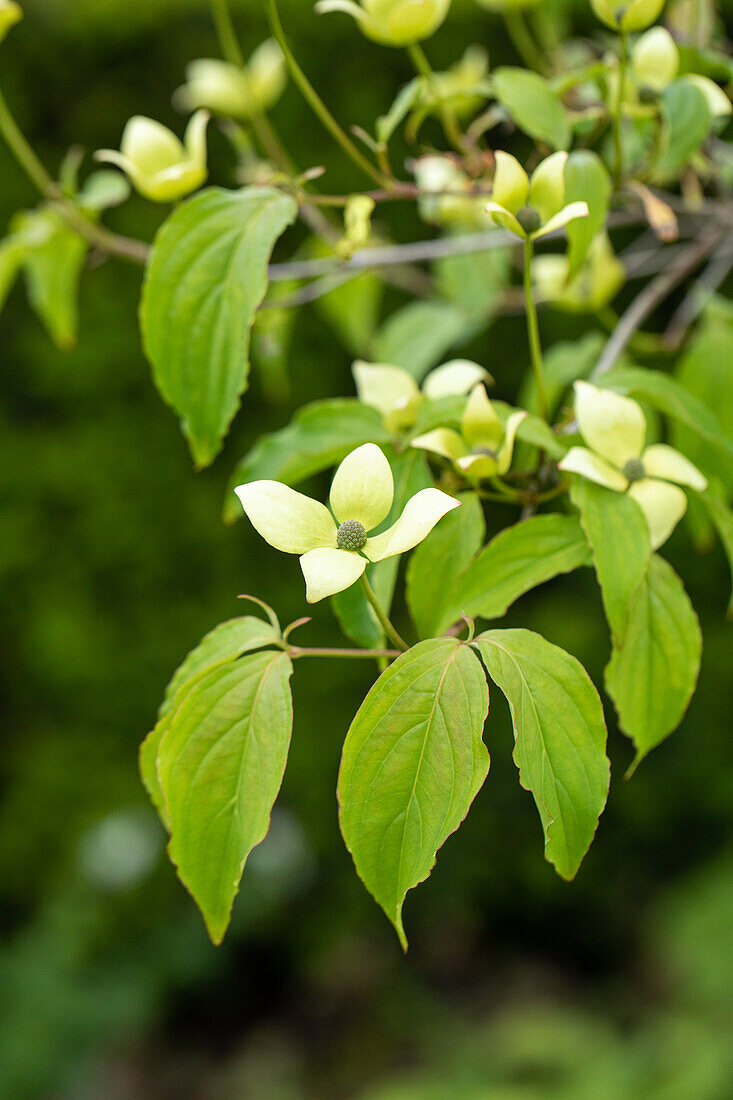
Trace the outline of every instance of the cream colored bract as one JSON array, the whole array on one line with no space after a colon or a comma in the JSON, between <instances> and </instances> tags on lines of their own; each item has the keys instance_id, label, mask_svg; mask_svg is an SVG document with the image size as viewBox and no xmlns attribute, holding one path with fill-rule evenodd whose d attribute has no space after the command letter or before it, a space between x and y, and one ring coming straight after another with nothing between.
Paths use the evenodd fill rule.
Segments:
<instances>
[{"instance_id":1,"label":"cream colored bract","mask_svg":"<svg viewBox=\"0 0 733 1100\"><path fill-rule=\"evenodd\" d=\"M444 21L450 7L451 0L361 0L360 5L353 0L320 0L314 7L319 14L337 11L347 13L353 16L366 36L383 45L402 47L414 44L432 35Z\"/></svg>"},{"instance_id":2,"label":"cream colored bract","mask_svg":"<svg viewBox=\"0 0 733 1100\"><path fill-rule=\"evenodd\" d=\"M254 112L265 112L271 109L279 99L286 85L286 69L282 50L274 39L268 39L257 47L244 68L219 59L198 59L188 65L186 71L187 82L175 93L174 103L187 112L204 109L236 119L249 119Z\"/></svg>"},{"instance_id":3,"label":"cream colored bract","mask_svg":"<svg viewBox=\"0 0 733 1100\"><path fill-rule=\"evenodd\" d=\"M671 447L664 444L654 444L645 448L646 420L642 408L632 399L579 380L575 385L575 411L580 432L589 448L572 447L559 464L559 469L578 474L614 491L627 492L636 500L644 513L649 527L652 548L657 549L665 542L686 510L687 498L678 485L685 485L700 491L707 487L707 479L688 459Z\"/></svg>"},{"instance_id":4,"label":"cream colored bract","mask_svg":"<svg viewBox=\"0 0 733 1100\"><path fill-rule=\"evenodd\" d=\"M123 132L120 151L104 149L94 154L97 160L113 163L124 171L138 192L149 199L159 202L175 202L201 187L207 177L206 129L209 117L207 111L197 111L188 124L183 144L171 130L154 120L141 116L135 116L129 120Z\"/></svg>"},{"instance_id":5,"label":"cream colored bract","mask_svg":"<svg viewBox=\"0 0 733 1100\"><path fill-rule=\"evenodd\" d=\"M461 474L473 480L481 480L506 473L511 464L517 428L527 414L523 411L513 412L504 426L489 400L484 386L480 384L473 388L461 421L461 433L449 428L439 428L419 436L410 445L450 459Z\"/></svg>"},{"instance_id":6,"label":"cream colored bract","mask_svg":"<svg viewBox=\"0 0 733 1100\"><path fill-rule=\"evenodd\" d=\"M495 153L495 169L492 199L485 207L497 224L523 238L538 239L563 227L576 218L589 216L587 203L580 201L564 205L565 193L564 171L568 153L557 152L541 161L530 178L516 158L502 150Z\"/></svg>"},{"instance_id":7,"label":"cream colored bract","mask_svg":"<svg viewBox=\"0 0 733 1100\"><path fill-rule=\"evenodd\" d=\"M298 555L306 582L306 600L313 603L348 588L360 578L369 562L375 562L406 552L421 542L443 516L460 505L459 501L434 488L422 489L409 500L398 520L382 534L369 536L387 517L393 505L394 487L391 469L383 452L373 444L365 444L349 454L337 469L331 487L329 508L279 482L263 480L238 486L235 490L245 512L258 533L277 550ZM344 549L343 544L352 545L354 541L363 543L356 549Z\"/></svg>"},{"instance_id":8,"label":"cream colored bract","mask_svg":"<svg viewBox=\"0 0 733 1100\"><path fill-rule=\"evenodd\" d=\"M437 367L426 376L421 390L413 376L406 370L390 364L374 364L359 360L353 363L352 371L359 401L377 409L382 415L387 431L399 432L412 426L416 420L419 408L424 399L436 400L446 397L466 395L481 380L493 381L486 370L470 360L452 360Z\"/></svg>"}]
</instances>

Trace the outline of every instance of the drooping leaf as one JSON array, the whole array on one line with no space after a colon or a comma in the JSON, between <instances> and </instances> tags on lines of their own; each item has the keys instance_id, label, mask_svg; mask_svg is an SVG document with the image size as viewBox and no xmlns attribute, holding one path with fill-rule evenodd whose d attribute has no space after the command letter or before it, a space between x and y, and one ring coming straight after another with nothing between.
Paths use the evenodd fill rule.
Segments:
<instances>
[{"instance_id":1,"label":"drooping leaf","mask_svg":"<svg viewBox=\"0 0 733 1100\"><path fill-rule=\"evenodd\" d=\"M665 88L661 98L661 110L664 123L665 139L661 154L654 167L655 176L660 179L666 179L680 170L709 134L714 119L705 96L699 88L681 78Z\"/></svg>"},{"instance_id":2,"label":"drooping leaf","mask_svg":"<svg viewBox=\"0 0 733 1100\"><path fill-rule=\"evenodd\" d=\"M531 137L548 145L557 150L569 148L571 136L571 129L568 115L558 95L543 77L526 69L511 67L500 67L493 72L492 81L496 96L518 127Z\"/></svg>"},{"instance_id":3,"label":"drooping leaf","mask_svg":"<svg viewBox=\"0 0 733 1100\"><path fill-rule=\"evenodd\" d=\"M609 174L601 159L595 152L588 150L576 150L569 154L564 170L565 188L565 203L584 201L588 204L588 217L572 220L565 228L569 244L568 251L569 266L568 281L576 275L583 263L593 239L605 225L612 188Z\"/></svg>"},{"instance_id":4,"label":"drooping leaf","mask_svg":"<svg viewBox=\"0 0 733 1100\"><path fill-rule=\"evenodd\" d=\"M20 214L13 221L15 232L27 243L23 258L23 268L27 286L29 303L55 344L62 350L69 349L76 341L78 326L78 298L79 280L88 249L88 243L67 225L61 217L52 210L42 209Z\"/></svg>"},{"instance_id":5,"label":"drooping leaf","mask_svg":"<svg viewBox=\"0 0 733 1100\"><path fill-rule=\"evenodd\" d=\"M297 207L293 198L269 187L251 187L236 191L208 188L178 207L157 234L148 264L141 306L142 339L160 393L182 418L182 428L198 467L208 466L218 452L247 384L249 336L254 316L267 288L267 265L275 241L296 216Z\"/></svg>"},{"instance_id":6,"label":"drooping leaf","mask_svg":"<svg viewBox=\"0 0 733 1100\"><path fill-rule=\"evenodd\" d=\"M521 785L533 794L541 819L545 837L545 855L564 879L573 879L591 843L606 801L610 782L610 767L605 752L607 734L600 697L582 665L572 656L539 635L525 629L491 630L479 636L475 643L491 677L506 697L511 711L515 740L514 759L519 769Z\"/></svg>"},{"instance_id":7,"label":"drooping leaf","mask_svg":"<svg viewBox=\"0 0 733 1100\"><path fill-rule=\"evenodd\" d=\"M212 942L219 944L224 936L246 859L268 831L271 810L281 784L287 758L292 725L292 704L289 683L293 665L284 652L266 651L246 655L207 674L194 685L174 712L161 738L157 755L157 771L172 831L168 851L180 877L202 911Z\"/></svg>"},{"instance_id":8,"label":"drooping leaf","mask_svg":"<svg viewBox=\"0 0 733 1100\"><path fill-rule=\"evenodd\" d=\"M384 633L361 588L355 585L332 598L332 606L344 633L359 645L368 648L382 648L385 644ZM395 522L409 499L419 491L433 484L428 468L424 452L413 449L391 459L395 490L393 506L388 516L374 533L385 529ZM382 607L389 611L392 604L400 557L396 556L368 566L365 573Z\"/></svg>"},{"instance_id":9,"label":"drooping leaf","mask_svg":"<svg viewBox=\"0 0 733 1100\"><path fill-rule=\"evenodd\" d=\"M697 398L672 377L659 371L629 366L615 368L598 379L598 385L619 391L649 404L700 434L703 438L728 458L733 459L733 439L724 432L713 410L701 400Z\"/></svg>"},{"instance_id":10,"label":"drooping leaf","mask_svg":"<svg viewBox=\"0 0 733 1100\"><path fill-rule=\"evenodd\" d=\"M590 546L607 618L614 639L618 644L622 641L627 627L632 596L645 575L651 554L649 528L643 513L634 499L627 494L615 492L580 477L572 477L570 497L580 512L580 521Z\"/></svg>"},{"instance_id":11,"label":"drooping leaf","mask_svg":"<svg viewBox=\"0 0 733 1100\"><path fill-rule=\"evenodd\" d=\"M606 688L616 707L621 728L634 743L636 750L635 765L679 725L695 689L701 660L702 638L698 620L680 579L670 565L658 555L653 555L645 577L632 598L627 629L622 645L614 647L611 660L606 670Z\"/></svg>"},{"instance_id":12,"label":"drooping leaf","mask_svg":"<svg viewBox=\"0 0 733 1100\"><path fill-rule=\"evenodd\" d=\"M590 550L577 518L558 514L534 516L502 531L489 543L450 587L444 609L435 627L436 632L442 632L459 619L463 611L472 616L493 619L503 616L511 604L523 594L558 575L591 563Z\"/></svg>"},{"instance_id":13,"label":"drooping leaf","mask_svg":"<svg viewBox=\"0 0 733 1100\"><path fill-rule=\"evenodd\" d=\"M175 672L166 689L163 702L159 710L159 716L163 716L172 708L174 699L180 688L202 671L233 660L243 653L277 643L280 637L272 624L254 616L242 616L222 622L209 632L189 654Z\"/></svg>"},{"instance_id":14,"label":"drooping leaf","mask_svg":"<svg viewBox=\"0 0 733 1100\"><path fill-rule=\"evenodd\" d=\"M483 542L485 526L480 499L475 492L465 492L459 495L461 506L448 513L441 522L413 552L407 570L407 602L419 636L423 638L434 636L443 616L450 590L451 579L459 575L468 566Z\"/></svg>"},{"instance_id":15,"label":"drooping leaf","mask_svg":"<svg viewBox=\"0 0 733 1100\"><path fill-rule=\"evenodd\" d=\"M479 661L471 649L452 638L423 641L396 660L377 680L357 713L345 740L338 784L341 831L362 881L394 925L404 949L408 946L401 917L406 893L427 877L435 863L437 851L465 817L489 770L489 756L481 738L489 701L486 680Z\"/></svg>"},{"instance_id":16,"label":"drooping leaf","mask_svg":"<svg viewBox=\"0 0 733 1100\"><path fill-rule=\"evenodd\" d=\"M476 329L476 323L453 303L435 299L415 300L391 315L387 321L376 334L372 344L371 358L375 361L399 366L408 371L419 381L433 367L442 361L449 350L472 336Z\"/></svg>"},{"instance_id":17,"label":"drooping leaf","mask_svg":"<svg viewBox=\"0 0 733 1100\"><path fill-rule=\"evenodd\" d=\"M242 508L233 492L234 486L250 481L261 479L277 480L293 485L322 470L337 465L350 451L367 442L386 444L391 438L378 411L351 398L317 401L300 409L290 424L275 433L261 437L252 449L236 466L231 477L224 506L224 520L231 523L242 516Z\"/></svg>"},{"instance_id":18,"label":"drooping leaf","mask_svg":"<svg viewBox=\"0 0 733 1100\"><path fill-rule=\"evenodd\" d=\"M733 574L733 510L709 490L697 496L701 499L710 518L718 534ZM733 618L733 591L728 606L728 616Z\"/></svg>"}]
</instances>

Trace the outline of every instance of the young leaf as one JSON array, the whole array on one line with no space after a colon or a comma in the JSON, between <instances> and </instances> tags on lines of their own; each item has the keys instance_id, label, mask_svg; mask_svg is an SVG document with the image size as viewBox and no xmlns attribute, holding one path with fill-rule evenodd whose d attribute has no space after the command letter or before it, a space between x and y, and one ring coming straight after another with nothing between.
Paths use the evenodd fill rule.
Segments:
<instances>
[{"instance_id":1,"label":"young leaf","mask_svg":"<svg viewBox=\"0 0 733 1100\"><path fill-rule=\"evenodd\" d=\"M245 656L207 674L195 684L172 714L157 750L158 775L170 822L171 834L168 851L181 879L202 911L212 942L219 944L224 936L247 856L268 832L271 810L282 782L292 729L292 704L289 683L293 665L284 652L266 651Z\"/></svg>"},{"instance_id":2,"label":"young leaf","mask_svg":"<svg viewBox=\"0 0 733 1100\"><path fill-rule=\"evenodd\" d=\"M67 226L60 216L49 210L41 210L19 215L14 221L18 234L29 243L22 261L27 286L29 303L57 347L63 350L72 347L76 341L78 326L78 294L79 280L88 249L86 241Z\"/></svg>"},{"instance_id":3,"label":"young leaf","mask_svg":"<svg viewBox=\"0 0 733 1100\"><path fill-rule=\"evenodd\" d=\"M159 712L160 718L172 709L175 696L184 685L203 671L233 660L243 653L277 643L280 637L272 624L254 616L244 616L222 622L209 632L189 654L175 672L168 685Z\"/></svg>"},{"instance_id":4,"label":"young leaf","mask_svg":"<svg viewBox=\"0 0 733 1100\"><path fill-rule=\"evenodd\" d=\"M402 909L406 893L430 875L438 849L463 821L489 770L489 756L481 738L489 701L485 676L475 653L455 639L426 640L400 656L375 682L355 717L345 740L338 784L341 831L362 881L393 923L405 951L408 947L402 920Z\"/></svg>"},{"instance_id":5,"label":"young leaf","mask_svg":"<svg viewBox=\"0 0 733 1100\"><path fill-rule=\"evenodd\" d=\"M672 377L657 371L630 366L614 368L597 381L600 386L616 390L651 405L695 431L727 457L733 459L733 440L722 429L715 413L701 400L697 398Z\"/></svg>"},{"instance_id":6,"label":"young leaf","mask_svg":"<svg viewBox=\"0 0 733 1100\"><path fill-rule=\"evenodd\" d=\"M545 835L545 855L564 879L573 879L591 843L606 801L610 782L610 765L605 753L607 734L600 697L582 665L572 656L539 635L524 629L486 631L475 641L490 676L508 699L515 735L514 759L519 769L521 785L534 795Z\"/></svg>"},{"instance_id":7,"label":"young leaf","mask_svg":"<svg viewBox=\"0 0 733 1100\"><path fill-rule=\"evenodd\" d=\"M606 672L606 688L616 707L621 728L632 740L637 750L634 766L678 726L695 689L701 660L702 639L698 620L680 579L669 564L655 554L651 559L646 575L632 598L628 625L622 645L615 647Z\"/></svg>"},{"instance_id":8,"label":"young leaf","mask_svg":"<svg viewBox=\"0 0 733 1100\"><path fill-rule=\"evenodd\" d=\"M249 336L255 313L266 292L268 259L276 239L295 218L298 209L293 198L269 187L250 187L235 192L211 187L179 206L158 233L148 265L141 304L142 340L160 393L182 418L182 428L198 468L211 464L218 451L247 384Z\"/></svg>"},{"instance_id":9,"label":"young leaf","mask_svg":"<svg viewBox=\"0 0 733 1100\"><path fill-rule=\"evenodd\" d=\"M413 374L418 381L433 367L440 363L451 348L467 340L475 333L477 322L469 317L453 303L432 299L415 300L393 314L377 333L373 341L371 358L375 361L399 366Z\"/></svg>"},{"instance_id":10,"label":"young leaf","mask_svg":"<svg viewBox=\"0 0 733 1100\"><path fill-rule=\"evenodd\" d=\"M705 96L700 89L681 78L665 88L661 100L661 110L665 128L666 138L661 155L654 166L654 175L660 179L666 179L680 170L709 134L713 120L711 111Z\"/></svg>"},{"instance_id":11,"label":"young leaf","mask_svg":"<svg viewBox=\"0 0 733 1100\"><path fill-rule=\"evenodd\" d=\"M580 512L580 521L592 551L593 562L600 587L607 619L615 642L620 643L623 639L627 626L632 595L644 577L651 554L649 530L645 517L635 500L626 494L614 492L581 477L573 477L570 491L571 499Z\"/></svg>"},{"instance_id":12,"label":"young leaf","mask_svg":"<svg viewBox=\"0 0 733 1100\"><path fill-rule=\"evenodd\" d=\"M459 495L462 507L452 510L443 520L413 552L407 570L407 602L419 636L425 638L437 635L449 594L451 578L463 572L483 543L485 526L480 499L475 492L466 492Z\"/></svg>"},{"instance_id":13,"label":"young leaf","mask_svg":"<svg viewBox=\"0 0 733 1100\"><path fill-rule=\"evenodd\" d=\"M376 128L377 141L382 144L387 144L400 124L406 117L415 104L421 92L424 82L421 77L416 77L407 84L402 87L398 93L387 113L377 119Z\"/></svg>"},{"instance_id":14,"label":"young leaf","mask_svg":"<svg viewBox=\"0 0 733 1100\"><path fill-rule=\"evenodd\" d=\"M590 550L578 520L572 516L552 514L532 517L500 532L481 552L451 586L445 602L445 608L434 628L439 634L460 618L462 612L487 619L501 618L514 601L528 591L562 573L570 572L581 566L591 564Z\"/></svg>"},{"instance_id":15,"label":"young leaf","mask_svg":"<svg viewBox=\"0 0 733 1100\"><path fill-rule=\"evenodd\" d=\"M558 151L569 147L571 136L571 129L567 113L559 97L546 80L538 74L524 69L512 67L500 67L493 73L492 80L497 99L508 112L518 127L531 137L547 144Z\"/></svg>"},{"instance_id":16,"label":"young leaf","mask_svg":"<svg viewBox=\"0 0 733 1100\"><path fill-rule=\"evenodd\" d=\"M232 522L242 516L242 509L233 491L236 485L259 479L279 480L292 486L322 470L337 465L350 451L367 442L386 444L391 440L378 411L351 398L318 401L303 407L286 427L272 434L262 436L248 454L236 465L231 478L224 506L224 521Z\"/></svg>"},{"instance_id":17,"label":"young leaf","mask_svg":"<svg viewBox=\"0 0 733 1100\"><path fill-rule=\"evenodd\" d=\"M356 356L366 356L377 325L385 285L380 278L368 271L343 283L316 300L315 307L331 326L349 353Z\"/></svg>"},{"instance_id":18,"label":"young leaf","mask_svg":"<svg viewBox=\"0 0 733 1100\"><path fill-rule=\"evenodd\" d=\"M577 273L582 265L593 239L605 225L612 188L608 171L599 156L590 150L577 150L569 153L564 172L566 204L576 201L586 201L589 213L587 217L574 219L567 226L569 269L567 279L571 280Z\"/></svg>"}]
</instances>

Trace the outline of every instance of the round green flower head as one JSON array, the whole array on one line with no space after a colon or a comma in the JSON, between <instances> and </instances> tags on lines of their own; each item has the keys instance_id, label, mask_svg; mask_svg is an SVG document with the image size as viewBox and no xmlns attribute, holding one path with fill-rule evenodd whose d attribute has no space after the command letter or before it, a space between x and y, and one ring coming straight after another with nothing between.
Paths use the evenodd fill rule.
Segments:
<instances>
[{"instance_id":1,"label":"round green flower head","mask_svg":"<svg viewBox=\"0 0 733 1100\"><path fill-rule=\"evenodd\" d=\"M319 14L338 11L352 15L357 21L363 33L369 38L383 45L398 47L412 45L431 36L445 20L452 0L361 0L360 5L353 0L320 0L314 8Z\"/></svg>"},{"instance_id":2,"label":"round green flower head","mask_svg":"<svg viewBox=\"0 0 733 1100\"><path fill-rule=\"evenodd\" d=\"M645 30L657 21L664 7L665 0L621 0L590 0L592 9L600 21L613 30L628 32L636 32Z\"/></svg>"}]
</instances>

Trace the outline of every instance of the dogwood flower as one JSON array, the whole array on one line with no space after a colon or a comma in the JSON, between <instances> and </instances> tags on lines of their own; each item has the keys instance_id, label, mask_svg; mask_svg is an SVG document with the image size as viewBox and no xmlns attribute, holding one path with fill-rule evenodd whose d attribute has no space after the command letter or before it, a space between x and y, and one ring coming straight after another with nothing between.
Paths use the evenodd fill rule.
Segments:
<instances>
[{"instance_id":1,"label":"dogwood flower","mask_svg":"<svg viewBox=\"0 0 733 1100\"><path fill-rule=\"evenodd\" d=\"M11 28L23 18L23 11L19 4L12 0L0 0L0 42L2 42Z\"/></svg>"},{"instance_id":2,"label":"dogwood flower","mask_svg":"<svg viewBox=\"0 0 733 1100\"><path fill-rule=\"evenodd\" d=\"M360 403L376 408L382 415L386 430L397 432L410 427L415 423L420 405L425 399L436 400L451 396L460 396L469 392L479 381L492 379L487 371L474 362L467 360L452 360L436 368L427 375L421 390L413 376L407 371L399 367L386 364L372 364L358 359L351 367Z\"/></svg>"},{"instance_id":3,"label":"dogwood flower","mask_svg":"<svg viewBox=\"0 0 733 1100\"><path fill-rule=\"evenodd\" d=\"M587 203L580 201L564 205L565 192L564 171L568 153L559 151L542 160L530 178L515 157L503 151L496 151L495 156L495 170L492 200L485 208L498 224L523 238L537 239L562 227L576 218L589 216Z\"/></svg>"},{"instance_id":4,"label":"dogwood flower","mask_svg":"<svg viewBox=\"0 0 733 1100\"><path fill-rule=\"evenodd\" d=\"M575 385L575 412L580 432L589 448L572 447L558 465L560 469L577 474L615 491L628 493L641 507L649 527L652 549L657 549L665 542L687 509L687 497L677 485L686 485L702 492L707 486L707 479L688 459L667 444L653 444L645 448L646 422L644 412L638 403L629 398L579 380Z\"/></svg>"},{"instance_id":5,"label":"dogwood flower","mask_svg":"<svg viewBox=\"0 0 733 1100\"><path fill-rule=\"evenodd\" d=\"M634 44L631 55L631 67L634 76L641 87L650 89L654 92L660 92L675 79L679 68L679 50L669 31L662 26L655 26L643 33Z\"/></svg>"},{"instance_id":6,"label":"dogwood flower","mask_svg":"<svg viewBox=\"0 0 733 1100\"><path fill-rule=\"evenodd\" d=\"M452 429L439 428L417 437L411 441L411 446L449 458L460 472L474 481L505 474L511 465L515 438L518 426L527 414L523 410L512 413L503 425L489 399L484 386L479 383L472 390L461 421L460 433Z\"/></svg>"},{"instance_id":7,"label":"dogwood flower","mask_svg":"<svg viewBox=\"0 0 733 1100\"><path fill-rule=\"evenodd\" d=\"M269 111L279 99L286 85L286 69L281 47L270 37L256 48L244 68L219 59L198 59L188 65L186 71L187 82L174 94L174 101L182 110L193 111L203 108L236 119L248 119L256 111Z\"/></svg>"},{"instance_id":8,"label":"dogwood flower","mask_svg":"<svg viewBox=\"0 0 733 1100\"><path fill-rule=\"evenodd\" d=\"M342 462L335 473L330 490L329 508L279 482L264 480L244 484L235 489L244 510L254 527L267 542L280 551L298 555L306 583L306 602L313 603L348 588L360 578L368 564L406 552L421 542L446 513L460 505L459 501L434 488L422 489L408 501L399 519L380 535L368 535L387 518L393 503L394 487L391 469L383 452L375 444L365 444L350 453Z\"/></svg>"},{"instance_id":9,"label":"dogwood flower","mask_svg":"<svg viewBox=\"0 0 733 1100\"><path fill-rule=\"evenodd\" d=\"M412 45L431 36L445 20L452 0L360 0L360 5L353 0L320 0L315 6L316 12L320 14L336 11L348 13L355 18L364 34L369 38L383 45L398 47Z\"/></svg>"},{"instance_id":10,"label":"dogwood flower","mask_svg":"<svg viewBox=\"0 0 733 1100\"><path fill-rule=\"evenodd\" d=\"M162 202L176 201L196 190L206 181L207 173L206 129L209 116L206 111L198 111L192 117L188 125L183 142L169 129L156 121L142 116L135 116L128 121L123 132L120 151L104 149L94 154L97 160L113 163L124 171L138 192L153 201Z\"/></svg>"},{"instance_id":11,"label":"dogwood flower","mask_svg":"<svg viewBox=\"0 0 733 1100\"><path fill-rule=\"evenodd\" d=\"M628 32L642 31L651 26L659 18L666 0L628 0L620 3L616 0L590 0L591 6L598 19L613 30Z\"/></svg>"},{"instance_id":12,"label":"dogwood flower","mask_svg":"<svg viewBox=\"0 0 733 1100\"><path fill-rule=\"evenodd\" d=\"M625 282L625 269L615 254L608 236L605 231L598 234L591 243L586 259L577 274L568 282L569 258L563 253L549 253L535 257L532 266L532 276L540 298L570 312L595 312L606 306L615 296Z\"/></svg>"}]
</instances>

